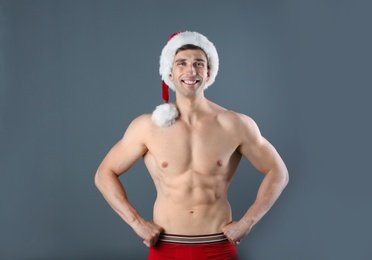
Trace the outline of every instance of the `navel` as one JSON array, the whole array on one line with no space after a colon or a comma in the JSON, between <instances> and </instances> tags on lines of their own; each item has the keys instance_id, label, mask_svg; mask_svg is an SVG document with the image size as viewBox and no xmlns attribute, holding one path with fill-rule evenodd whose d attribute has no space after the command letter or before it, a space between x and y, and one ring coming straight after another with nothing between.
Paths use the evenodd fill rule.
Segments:
<instances>
[{"instance_id":1,"label":"navel","mask_svg":"<svg viewBox=\"0 0 372 260\"><path fill-rule=\"evenodd\" d=\"M223 164L222 160L218 160L217 162L217 166L221 167Z\"/></svg>"},{"instance_id":2,"label":"navel","mask_svg":"<svg viewBox=\"0 0 372 260\"><path fill-rule=\"evenodd\" d=\"M168 164L165 160L164 163L163 161L161 165L164 169L165 168L169 165Z\"/></svg>"}]
</instances>

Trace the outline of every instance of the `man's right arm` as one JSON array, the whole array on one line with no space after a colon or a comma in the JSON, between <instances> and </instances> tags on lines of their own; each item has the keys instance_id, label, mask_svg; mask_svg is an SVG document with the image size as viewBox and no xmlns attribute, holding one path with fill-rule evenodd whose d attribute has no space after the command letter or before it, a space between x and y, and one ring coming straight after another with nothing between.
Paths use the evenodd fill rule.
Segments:
<instances>
[{"instance_id":1,"label":"man's right arm","mask_svg":"<svg viewBox=\"0 0 372 260\"><path fill-rule=\"evenodd\" d=\"M155 244L162 228L151 222L145 221L131 204L128 200L126 192L119 179L120 175L126 172L134 165L136 161L144 155L147 151L144 138L148 129L149 119L147 114L139 117L132 122L121 140L113 146L101 163L97 170L95 177L95 184L109 204L126 223L131 226L138 236L144 239L144 243L149 247Z\"/></svg>"}]
</instances>

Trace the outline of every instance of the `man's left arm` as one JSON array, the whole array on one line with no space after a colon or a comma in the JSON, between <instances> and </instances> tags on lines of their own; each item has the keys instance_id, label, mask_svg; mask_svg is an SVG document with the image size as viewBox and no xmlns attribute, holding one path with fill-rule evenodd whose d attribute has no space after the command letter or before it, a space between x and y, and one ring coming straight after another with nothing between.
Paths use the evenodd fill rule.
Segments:
<instances>
[{"instance_id":1,"label":"man's left arm","mask_svg":"<svg viewBox=\"0 0 372 260\"><path fill-rule=\"evenodd\" d=\"M246 236L254 225L268 212L280 195L287 184L289 179L288 172L285 164L276 150L261 134L255 122L247 116L241 115L240 130L241 131L242 141L239 147L239 152L251 162L254 167L265 175L263 180L258 190L257 196L255 201L240 220L232 223L224 227L223 231L230 242L236 245Z\"/></svg>"}]
</instances>

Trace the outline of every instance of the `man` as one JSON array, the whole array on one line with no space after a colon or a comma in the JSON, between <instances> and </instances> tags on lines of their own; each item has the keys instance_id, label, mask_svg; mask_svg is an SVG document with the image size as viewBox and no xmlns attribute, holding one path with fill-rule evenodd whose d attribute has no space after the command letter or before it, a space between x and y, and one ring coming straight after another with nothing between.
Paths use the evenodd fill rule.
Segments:
<instances>
[{"instance_id":1,"label":"man","mask_svg":"<svg viewBox=\"0 0 372 260\"><path fill-rule=\"evenodd\" d=\"M149 250L149 259L238 259L236 247L249 232L254 225L264 216L278 198L289 181L286 166L273 146L263 137L254 121L247 116L226 109L208 100L204 95L204 90L214 82L219 66L218 55L214 45L204 36L198 33L186 31L172 35L162 52L160 59L160 71L163 81L163 97L166 103L157 107L153 113L142 115L132 121L121 140L111 149L98 168L95 178L96 185L110 205L120 216L144 241ZM230 205L227 199L228 188L242 156L249 160L264 176L255 201L240 220L233 222ZM155 184L157 195L153 211L153 221L144 220L128 200L125 190L118 178L122 174L128 171L135 162L143 156L144 162ZM176 92L176 101L172 104L168 104L168 87Z\"/></svg>"}]
</instances>

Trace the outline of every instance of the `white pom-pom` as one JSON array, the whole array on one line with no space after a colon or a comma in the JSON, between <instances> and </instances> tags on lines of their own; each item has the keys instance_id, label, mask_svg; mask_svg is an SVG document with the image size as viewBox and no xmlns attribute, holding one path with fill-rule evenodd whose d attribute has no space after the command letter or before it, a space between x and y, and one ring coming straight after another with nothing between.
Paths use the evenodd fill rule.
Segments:
<instances>
[{"instance_id":1,"label":"white pom-pom","mask_svg":"<svg viewBox=\"0 0 372 260\"><path fill-rule=\"evenodd\" d=\"M165 103L156 107L152 114L152 119L155 124L162 127L166 127L170 126L176 122L174 121L178 118L179 114L177 108L174 104L169 104Z\"/></svg>"}]
</instances>

